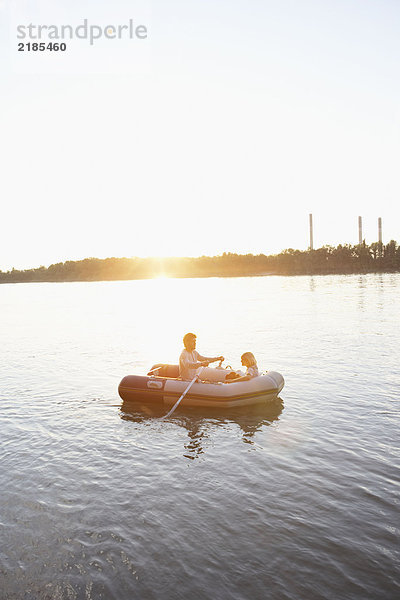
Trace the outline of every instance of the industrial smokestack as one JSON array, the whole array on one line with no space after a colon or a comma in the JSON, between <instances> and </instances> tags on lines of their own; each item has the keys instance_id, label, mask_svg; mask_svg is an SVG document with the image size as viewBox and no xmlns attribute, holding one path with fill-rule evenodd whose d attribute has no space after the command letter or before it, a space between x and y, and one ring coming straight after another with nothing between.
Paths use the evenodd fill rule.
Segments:
<instances>
[{"instance_id":1,"label":"industrial smokestack","mask_svg":"<svg viewBox=\"0 0 400 600\"><path fill-rule=\"evenodd\" d=\"M382 219L380 216L378 219L378 233L379 251L379 256L382 256Z\"/></svg>"},{"instance_id":2,"label":"industrial smokestack","mask_svg":"<svg viewBox=\"0 0 400 600\"><path fill-rule=\"evenodd\" d=\"M359 245L361 245L363 241L362 230L362 218L360 215L358 218L359 240Z\"/></svg>"},{"instance_id":3,"label":"industrial smokestack","mask_svg":"<svg viewBox=\"0 0 400 600\"><path fill-rule=\"evenodd\" d=\"M310 247L309 245L310 250L313 250L313 221L312 214L309 214L309 222L310 240Z\"/></svg>"}]
</instances>

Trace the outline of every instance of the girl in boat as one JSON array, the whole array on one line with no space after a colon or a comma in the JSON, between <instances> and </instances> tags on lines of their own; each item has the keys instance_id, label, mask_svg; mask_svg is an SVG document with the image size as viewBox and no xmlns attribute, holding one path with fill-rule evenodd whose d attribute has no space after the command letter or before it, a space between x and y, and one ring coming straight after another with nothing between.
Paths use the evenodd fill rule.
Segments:
<instances>
[{"instance_id":1,"label":"girl in boat","mask_svg":"<svg viewBox=\"0 0 400 600\"><path fill-rule=\"evenodd\" d=\"M259 372L256 360L252 352L245 352L241 357L241 364L246 367L246 375L241 375L234 372L227 376L225 383L232 383L249 380L255 377L259 376Z\"/></svg>"}]
</instances>

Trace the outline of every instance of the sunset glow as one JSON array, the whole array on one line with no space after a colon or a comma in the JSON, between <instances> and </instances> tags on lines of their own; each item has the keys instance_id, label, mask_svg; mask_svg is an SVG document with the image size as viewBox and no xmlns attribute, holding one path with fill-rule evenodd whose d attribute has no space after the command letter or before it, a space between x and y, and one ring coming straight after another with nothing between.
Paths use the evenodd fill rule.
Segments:
<instances>
[{"instance_id":1,"label":"sunset glow","mask_svg":"<svg viewBox=\"0 0 400 600\"><path fill-rule=\"evenodd\" d=\"M148 2L122 0L111 6L92 0L85 5L85 16L90 22L115 26L133 19L148 26L148 39L139 41L100 39L92 46L85 40L67 40L68 50L58 57L16 52L16 26L31 22L79 25L83 18L80 3L28 2L15 3L5 0L0 3L3 78L0 84L3 107L0 117L3 144L1 148L3 220L7 225L1 237L0 269L27 268L89 257L215 255L227 252L272 254L289 247L303 249L308 247L308 214L314 213L314 245L358 242L357 217L362 214L366 242L377 240L377 218L383 217L383 240L399 239L399 183L397 172L399 149L399 37L400 9L396 3L355 4L313 1L251 4L220 2L178 3Z\"/></svg>"}]
</instances>

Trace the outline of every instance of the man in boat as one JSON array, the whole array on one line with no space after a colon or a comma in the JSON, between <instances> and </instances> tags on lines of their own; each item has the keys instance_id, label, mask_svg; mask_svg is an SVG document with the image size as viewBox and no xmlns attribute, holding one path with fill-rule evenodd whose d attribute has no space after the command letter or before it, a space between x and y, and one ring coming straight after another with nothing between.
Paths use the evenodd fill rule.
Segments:
<instances>
[{"instance_id":1,"label":"man in boat","mask_svg":"<svg viewBox=\"0 0 400 600\"><path fill-rule=\"evenodd\" d=\"M196 335L193 333L187 333L183 338L184 349L182 351L179 360L179 375L184 380L191 380L195 377L197 369L201 367L206 367L209 363L217 361L224 361L224 356L212 357L205 357L200 355L196 350Z\"/></svg>"}]
</instances>

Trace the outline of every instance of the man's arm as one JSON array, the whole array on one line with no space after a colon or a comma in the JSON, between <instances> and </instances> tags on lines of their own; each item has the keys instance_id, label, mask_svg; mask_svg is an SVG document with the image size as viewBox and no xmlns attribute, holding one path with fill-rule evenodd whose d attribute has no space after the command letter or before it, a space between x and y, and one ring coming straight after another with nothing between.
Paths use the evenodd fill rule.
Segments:
<instances>
[{"instance_id":1,"label":"man's arm","mask_svg":"<svg viewBox=\"0 0 400 600\"><path fill-rule=\"evenodd\" d=\"M210 363L213 362L219 361L223 361L224 359L224 357L222 355L217 357L205 357L198 354L198 359L202 361L206 361Z\"/></svg>"},{"instance_id":2,"label":"man's arm","mask_svg":"<svg viewBox=\"0 0 400 600\"><path fill-rule=\"evenodd\" d=\"M206 357L202 357L196 350L195 352L196 362L193 362L190 360L188 355L181 357L181 359L183 362L186 368L192 369L196 369L202 366L207 366L209 361Z\"/></svg>"}]
</instances>

